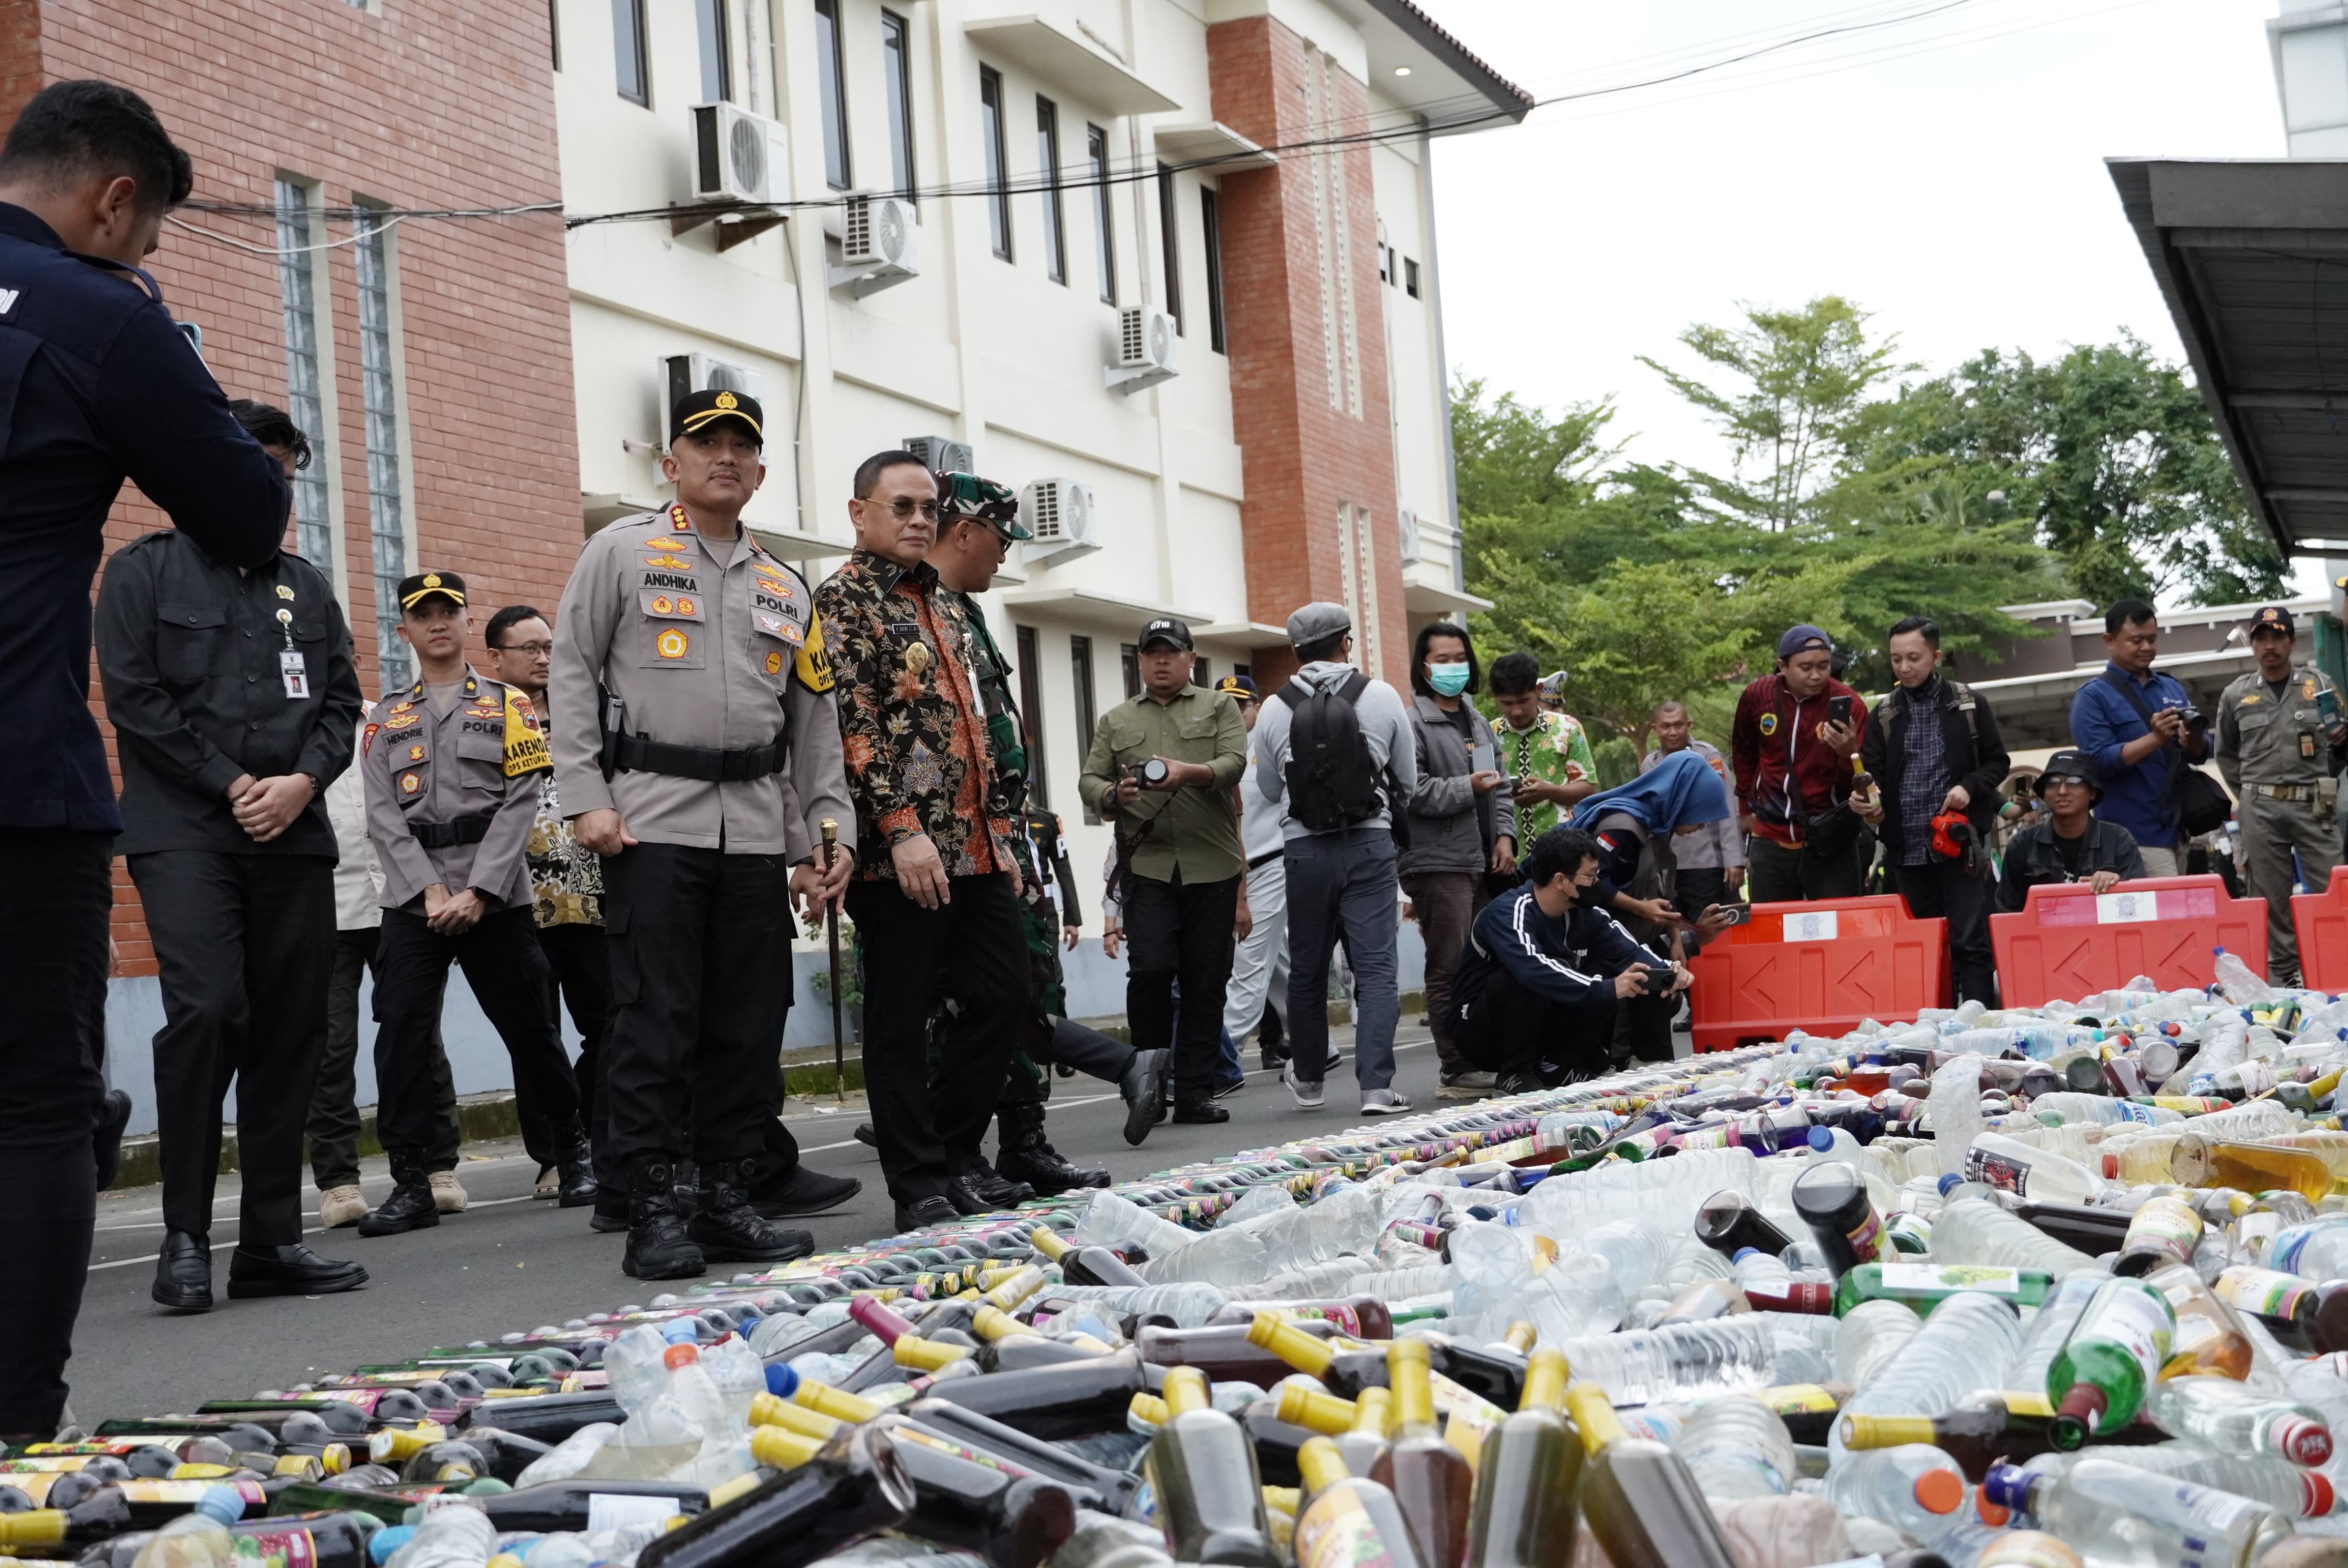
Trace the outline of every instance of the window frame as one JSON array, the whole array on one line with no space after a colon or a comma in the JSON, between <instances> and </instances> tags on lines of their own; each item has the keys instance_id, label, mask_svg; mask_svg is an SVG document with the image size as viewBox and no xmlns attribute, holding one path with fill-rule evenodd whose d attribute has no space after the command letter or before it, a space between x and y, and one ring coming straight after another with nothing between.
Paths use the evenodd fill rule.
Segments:
<instances>
[{"instance_id":1,"label":"window frame","mask_svg":"<svg viewBox=\"0 0 2348 1568\"><path fill-rule=\"evenodd\" d=\"M1406 293L1411 299L1422 298L1422 273L1419 262L1406 256L1403 260Z\"/></svg>"},{"instance_id":2,"label":"window frame","mask_svg":"<svg viewBox=\"0 0 2348 1568\"><path fill-rule=\"evenodd\" d=\"M652 104L649 40L644 0L612 0L615 71L614 87L617 97L650 110ZM633 67L635 86L632 91L625 73Z\"/></svg>"},{"instance_id":3,"label":"window frame","mask_svg":"<svg viewBox=\"0 0 2348 1568\"><path fill-rule=\"evenodd\" d=\"M372 571L376 592L379 690L405 687L413 677L414 665L407 645L398 638L397 583L414 572L416 560L415 493L408 443L412 427L407 407L396 239L385 205L353 196L354 211L376 216L354 222L357 236L351 246L356 275L365 452ZM387 427L388 449L376 438ZM370 269L379 275L376 286L368 283Z\"/></svg>"},{"instance_id":4,"label":"window frame","mask_svg":"<svg viewBox=\"0 0 2348 1568\"><path fill-rule=\"evenodd\" d=\"M986 192L993 253L999 259L1016 265L1007 170L1007 122L1005 118L1004 81L1000 71L983 64L980 66L980 102L982 120L982 158L986 166Z\"/></svg>"},{"instance_id":5,"label":"window frame","mask_svg":"<svg viewBox=\"0 0 2348 1568\"><path fill-rule=\"evenodd\" d=\"M323 252L313 248L323 228L322 189L316 182L281 173L273 181L282 321L286 365L287 412L312 444L312 461L292 480L295 549L343 592L343 542L338 490L337 433L330 282ZM307 343L297 336L297 318Z\"/></svg>"},{"instance_id":6,"label":"window frame","mask_svg":"<svg viewBox=\"0 0 2348 1568\"><path fill-rule=\"evenodd\" d=\"M831 190L845 191L853 188L853 161L849 123L842 24L839 0L813 0L819 83L819 103L827 184Z\"/></svg>"},{"instance_id":7,"label":"window frame","mask_svg":"<svg viewBox=\"0 0 2348 1568\"><path fill-rule=\"evenodd\" d=\"M704 103L733 102L735 88L728 0L694 0L695 34Z\"/></svg>"},{"instance_id":8,"label":"window frame","mask_svg":"<svg viewBox=\"0 0 2348 1568\"><path fill-rule=\"evenodd\" d=\"M1165 274L1164 296L1166 313L1176 322L1178 335L1187 336L1187 325L1183 311L1178 197L1173 166L1160 161L1156 168L1159 190L1159 212L1161 233L1161 261Z\"/></svg>"},{"instance_id":9,"label":"window frame","mask_svg":"<svg viewBox=\"0 0 2348 1568\"><path fill-rule=\"evenodd\" d=\"M1014 624L1014 645L1017 661L1023 727L1025 739L1028 782L1035 806L1049 810L1050 798L1043 733L1040 637L1036 627Z\"/></svg>"},{"instance_id":10,"label":"window frame","mask_svg":"<svg viewBox=\"0 0 2348 1568\"><path fill-rule=\"evenodd\" d=\"M1059 150L1059 116L1056 102L1041 94L1035 96L1037 145L1046 278L1066 287L1068 281Z\"/></svg>"},{"instance_id":11,"label":"window frame","mask_svg":"<svg viewBox=\"0 0 2348 1568\"><path fill-rule=\"evenodd\" d=\"M1110 194L1110 164L1107 132L1103 127L1086 123L1086 172L1090 181L1097 233L1096 255L1101 302L1115 306L1118 304L1114 213Z\"/></svg>"},{"instance_id":12,"label":"window frame","mask_svg":"<svg viewBox=\"0 0 2348 1568\"><path fill-rule=\"evenodd\" d=\"M1138 645L1120 644L1121 672L1125 689L1125 700L1130 700L1141 695L1142 683L1138 662L1139 648Z\"/></svg>"},{"instance_id":13,"label":"window frame","mask_svg":"<svg viewBox=\"0 0 2348 1568\"><path fill-rule=\"evenodd\" d=\"M898 198L911 202L918 183L911 62L912 48L910 22L901 15L884 8L880 12L886 107L891 136L891 167Z\"/></svg>"},{"instance_id":14,"label":"window frame","mask_svg":"<svg viewBox=\"0 0 2348 1568\"><path fill-rule=\"evenodd\" d=\"M561 0L548 0L551 68L558 74L562 68L560 15Z\"/></svg>"},{"instance_id":15,"label":"window frame","mask_svg":"<svg viewBox=\"0 0 2348 1568\"><path fill-rule=\"evenodd\" d=\"M1097 696L1093 662L1092 638L1086 634L1070 634L1068 640L1076 735L1079 748L1088 762L1097 727ZM1095 801L1080 800L1083 818L1088 824L1098 825L1101 820Z\"/></svg>"},{"instance_id":16,"label":"window frame","mask_svg":"<svg viewBox=\"0 0 2348 1568\"><path fill-rule=\"evenodd\" d=\"M1218 354L1227 353L1227 337L1222 265L1220 244L1220 188L1202 183L1200 190L1210 347Z\"/></svg>"}]
</instances>

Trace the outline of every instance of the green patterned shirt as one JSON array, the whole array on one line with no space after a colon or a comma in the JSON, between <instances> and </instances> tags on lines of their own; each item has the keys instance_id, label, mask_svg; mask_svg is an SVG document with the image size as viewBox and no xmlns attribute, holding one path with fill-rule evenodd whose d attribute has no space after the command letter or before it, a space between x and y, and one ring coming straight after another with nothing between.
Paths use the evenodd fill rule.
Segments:
<instances>
[{"instance_id":1,"label":"green patterned shirt","mask_svg":"<svg viewBox=\"0 0 2348 1568\"><path fill-rule=\"evenodd\" d=\"M1528 776L1538 781L1554 784L1595 782L1597 775L1593 751L1583 726L1571 716L1544 711L1531 727L1519 731L1499 717L1492 719L1502 769L1512 779ZM1528 850L1533 839L1559 822L1560 808L1550 802L1527 805L1520 800L1517 807L1519 851Z\"/></svg>"}]
</instances>

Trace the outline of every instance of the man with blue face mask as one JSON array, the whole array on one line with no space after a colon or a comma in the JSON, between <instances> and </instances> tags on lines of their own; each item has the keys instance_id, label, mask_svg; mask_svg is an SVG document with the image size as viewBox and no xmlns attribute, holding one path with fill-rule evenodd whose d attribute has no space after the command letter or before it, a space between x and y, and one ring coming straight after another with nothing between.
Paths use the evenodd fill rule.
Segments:
<instances>
[{"instance_id":1,"label":"man with blue face mask","mask_svg":"<svg viewBox=\"0 0 2348 1568\"><path fill-rule=\"evenodd\" d=\"M1416 755L1417 779L1405 803L1408 841L1398 855L1398 877L1426 947L1424 990L1440 1060L1440 1099L1479 1099L1492 1091L1493 1077L1460 1055L1453 1039L1449 1002L1453 974L1477 915L1489 897L1495 877L1505 885L1515 874L1516 820L1511 787L1499 764L1497 742L1488 723L1465 697L1477 689L1480 672L1468 632L1457 624L1437 622L1418 633L1412 665L1413 696L1408 714Z\"/></svg>"}]
</instances>

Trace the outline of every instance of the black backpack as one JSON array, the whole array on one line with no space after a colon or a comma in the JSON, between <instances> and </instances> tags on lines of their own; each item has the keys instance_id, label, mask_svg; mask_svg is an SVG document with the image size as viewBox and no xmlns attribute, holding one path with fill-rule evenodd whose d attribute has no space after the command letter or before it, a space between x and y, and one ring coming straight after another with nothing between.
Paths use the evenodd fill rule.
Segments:
<instances>
[{"instance_id":1,"label":"black backpack","mask_svg":"<svg viewBox=\"0 0 2348 1568\"><path fill-rule=\"evenodd\" d=\"M1284 776L1291 816L1311 832L1328 832L1357 825L1377 817L1385 808L1377 785L1378 770L1358 721L1356 704L1370 677L1356 670L1341 682L1314 686L1294 677L1280 692L1291 713L1290 752Z\"/></svg>"}]
</instances>

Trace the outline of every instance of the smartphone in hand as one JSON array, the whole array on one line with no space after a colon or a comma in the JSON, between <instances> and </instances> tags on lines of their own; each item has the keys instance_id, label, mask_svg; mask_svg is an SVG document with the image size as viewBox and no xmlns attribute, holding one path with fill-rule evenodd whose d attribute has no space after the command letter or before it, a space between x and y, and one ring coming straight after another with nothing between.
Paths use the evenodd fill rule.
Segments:
<instances>
[{"instance_id":1,"label":"smartphone in hand","mask_svg":"<svg viewBox=\"0 0 2348 1568\"><path fill-rule=\"evenodd\" d=\"M1710 905L1704 913L1704 918L1708 919L1716 913L1725 913L1728 917L1725 924L1730 927L1747 924L1750 921L1752 913L1750 904L1734 903Z\"/></svg>"},{"instance_id":2,"label":"smartphone in hand","mask_svg":"<svg viewBox=\"0 0 2348 1568\"><path fill-rule=\"evenodd\" d=\"M1848 696L1836 696L1829 698L1829 722L1837 726L1847 727L1851 723L1853 713L1853 699Z\"/></svg>"}]
</instances>

